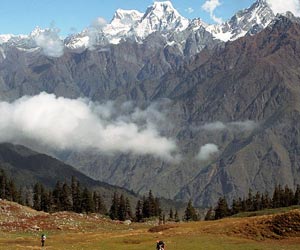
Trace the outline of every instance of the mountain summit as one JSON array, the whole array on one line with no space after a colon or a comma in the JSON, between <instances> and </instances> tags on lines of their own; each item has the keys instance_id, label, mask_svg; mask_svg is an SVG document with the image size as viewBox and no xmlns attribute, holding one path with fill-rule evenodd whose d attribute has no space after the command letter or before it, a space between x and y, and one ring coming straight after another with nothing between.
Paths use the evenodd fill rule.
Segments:
<instances>
[{"instance_id":1,"label":"mountain summit","mask_svg":"<svg viewBox=\"0 0 300 250\"><path fill-rule=\"evenodd\" d=\"M144 38L148 35L154 32L158 31L164 33L172 30L175 31L181 31L187 28L189 24L189 20L181 16L178 12L169 1L164 2L154 2L154 4L147 9L144 15L134 28L135 32L138 37Z\"/></svg>"},{"instance_id":2,"label":"mountain summit","mask_svg":"<svg viewBox=\"0 0 300 250\"><path fill-rule=\"evenodd\" d=\"M269 25L272 20L276 17L271 8L265 0L258 0L249 8L242 10L238 12L228 21L223 24L219 25L212 25L207 28L208 31L212 33L214 37L222 41L235 40L248 34L252 35L258 33Z\"/></svg>"},{"instance_id":3,"label":"mountain summit","mask_svg":"<svg viewBox=\"0 0 300 250\"><path fill-rule=\"evenodd\" d=\"M167 44L177 44L183 52L185 44L191 40L198 40L201 46L195 45L195 51L199 52L199 47L203 48L207 46L211 47L212 44L209 35L220 42L232 41L237 39L246 35L253 35L261 31L269 25L275 17L273 10L265 0L258 0L248 8L238 12L228 21L222 24L207 25L197 19L190 20L180 15L170 1L154 2L144 13L134 10L128 10L118 9L115 13L110 23L101 25L99 28L92 25L81 32L67 37L64 41L64 47L73 50L91 48L98 46L105 46L109 44L118 44L122 41L130 40L142 43L150 34L157 33L163 35L167 40ZM32 40L32 35L19 37L8 35L0 35L0 44L12 44L24 49L24 44L30 44L30 49L34 47L38 47L38 45L31 41L26 43L25 39Z\"/></svg>"}]
</instances>

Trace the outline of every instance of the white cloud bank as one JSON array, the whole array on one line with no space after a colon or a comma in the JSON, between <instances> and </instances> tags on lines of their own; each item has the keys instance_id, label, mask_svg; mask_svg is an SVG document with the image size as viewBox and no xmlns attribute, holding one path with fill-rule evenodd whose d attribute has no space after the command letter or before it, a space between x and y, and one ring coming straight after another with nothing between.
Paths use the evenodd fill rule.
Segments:
<instances>
[{"instance_id":1,"label":"white cloud bank","mask_svg":"<svg viewBox=\"0 0 300 250\"><path fill-rule=\"evenodd\" d=\"M38 46L42 49L43 53L47 56L54 57L59 57L63 55L64 51L64 44L62 40L60 39L59 34L58 35L59 31L58 29L48 29L41 32L34 37L34 39L37 45Z\"/></svg>"},{"instance_id":2,"label":"white cloud bank","mask_svg":"<svg viewBox=\"0 0 300 250\"><path fill-rule=\"evenodd\" d=\"M213 155L219 152L218 146L214 144L210 143L208 144L203 145L205 146L201 146L200 150L196 158L197 159L201 161L205 161L210 159Z\"/></svg>"},{"instance_id":3,"label":"white cloud bank","mask_svg":"<svg viewBox=\"0 0 300 250\"><path fill-rule=\"evenodd\" d=\"M202 6L201 5L202 9L210 14L210 16L216 23L220 24L224 21L220 18L215 16L214 12L216 8L220 6L222 4L218 1L220 0L207 0Z\"/></svg>"},{"instance_id":4,"label":"white cloud bank","mask_svg":"<svg viewBox=\"0 0 300 250\"><path fill-rule=\"evenodd\" d=\"M33 97L26 96L21 98L12 103L0 102L0 142L8 142L17 143L29 146L36 145L52 150L73 150L77 151L88 150L96 150L100 152L109 153L121 152L122 153L132 153L140 155L151 155L169 161L174 160L177 147L174 141L168 138L161 136L156 127L151 121L147 120L138 124L134 122L134 118L142 120L147 110L141 111L137 109L132 114L125 116L116 116L114 112L113 103L109 102L103 105L91 102L85 99L69 99L61 97L57 97L52 94L42 93ZM149 112L159 117L159 112L149 111Z\"/></svg>"},{"instance_id":5,"label":"white cloud bank","mask_svg":"<svg viewBox=\"0 0 300 250\"><path fill-rule=\"evenodd\" d=\"M300 1L298 0L267 0L267 2L270 6L275 14L280 13L284 13L288 11L291 11L294 15L299 16L300 16Z\"/></svg>"}]
</instances>

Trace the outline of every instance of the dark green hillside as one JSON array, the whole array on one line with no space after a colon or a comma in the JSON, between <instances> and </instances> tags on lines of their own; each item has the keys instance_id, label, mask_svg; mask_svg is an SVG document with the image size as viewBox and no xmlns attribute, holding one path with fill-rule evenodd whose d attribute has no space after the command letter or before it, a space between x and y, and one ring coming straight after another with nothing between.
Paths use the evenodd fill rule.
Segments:
<instances>
[{"instance_id":1,"label":"dark green hillside","mask_svg":"<svg viewBox=\"0 0 300 250\"><path fill-rule=\"evenodd\" d=\"M64 163L48 155L39 153L20 145L15 145L7 143L2 143L0 146L0 168L4 170L10 178L13 178L17 186L31 186L38 182L42 183L45 187L52 188L54 187L57 181L70 181L72 176L76 177L80 183L84 186L98 190L102 193L104 197L111 198L112 194L116 191L119 193L123 193L133 198L137 197L133 193L117 187L98 181L93 180L80 172L71 166Z\"/></svg>"}]
</instances>

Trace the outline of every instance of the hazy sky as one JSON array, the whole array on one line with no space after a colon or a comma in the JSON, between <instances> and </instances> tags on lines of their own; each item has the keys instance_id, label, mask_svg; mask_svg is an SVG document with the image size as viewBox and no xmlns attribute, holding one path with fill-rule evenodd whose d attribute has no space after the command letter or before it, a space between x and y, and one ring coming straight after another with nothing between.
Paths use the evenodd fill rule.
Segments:
<instances>
[{"instance_id":1,"label":"hazy sky","mask_svg":"<svg viewBox=\"0 0 300 250\"><path fill-rule=\"evenodd\" d=\"M37 25L44 29L53 25L61 30L61 34L64 35L80 31L91 24L97 17L103 17L109 22L113 16L115 10L119 8L126 9L135 9L145 13L146 8L153 3L153 0L1 0L0 15L0 34L5 34L9 33L16 34L29 34ZM255 0L211 0L207 1L203 0L170 0L180 14L188 18L200 17L209 23L213 23L208 10L205 11L202 7L205 2L209 2L211 7L218 5L214 11L214 15L225 20L232 16L238 10L249 7Z\"/></svg>"},{"instance_id":2,"label":"hazy sky","mask_svg":"<svg viewBox=\"0 0 300 250\"><path fill-rule=\"evenodd\" d=\"M64 36L73 33L79 32L90 25L97 17L102 17L109 23L114 13L118 8L125 9L135 9L141 12L145 12L146 8L154 2L153 0L1 0L0 11L0 34L28 34L37 26L44 28L53 26L61 30L61 35ZM174 7L178 10L181 15L191 19L196 17L200 17L208 23L213 23L227 20L239 10L250 7L256 0L171 0ZM279 10L291 10L300 15L300 0L266 0L271 3L276 11Z\"/></svg>"}]
</instances>

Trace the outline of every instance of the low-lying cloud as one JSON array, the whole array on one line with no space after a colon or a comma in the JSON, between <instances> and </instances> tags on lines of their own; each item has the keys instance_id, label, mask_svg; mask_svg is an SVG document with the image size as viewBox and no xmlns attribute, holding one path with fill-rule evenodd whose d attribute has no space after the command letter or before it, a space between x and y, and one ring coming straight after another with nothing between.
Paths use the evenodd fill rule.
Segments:
<instances>
[{"instance_id":1,"label":"low-lying cloud","mask_svg":"<svg viewBox=\"0 0 300 250\"><path fill-rule=\"evenodd\" d=\"M31 97L27 96L20 98L12 103L0 102L0 115L2 118L0 121L0 142L6 142L17 143L29 146L35 145L55 151L64 150L82 151L87 150L94 150L105 153L131 153L139 155L151 155L169 161L175 160L177 148L176 144L172 139L162 136L153 121L164 117L157 111L153 111L151 106L144 111L137 109L132 113L122 116L118 115L113 102L108 102L104 104L100 104L91 102L86 99L69 99L61 97L57 97L52 94L43 93ZM152 114L152 118L145 118L147 113ZM139 123L134 121L138 119Z\"/></svg>"},{"instance_id":2,"label":"low-lying cloud","mask_svg":"<svg viewBox=\"0 0 300 250\"><path fill-rule=\"evenodd\" d=\"M219 152L219 149L217 145L210 143L209 143L202 146L201 147L199 152L197 156L196 157L197 160L204 161L208 160L212 157Z\"/></svg>"},{"instance_id":3,"label":"low-lying cloud","mask_svg":"<svg viewBox=\"0 0 300 250\"><path fill-rule=\"evenodd\" d=\"M37 45L38 46L42 49L43 53L47 56L54 57L59 57L63 55L64 51L64 45L62 40L60 39L59 34L59 30L54 28L53 28L42 31L34 37L34 39Z\"/></svg>"},{"instance_id":4,"label":"low-lying cloud","mask_svg":"<svg viewBox=\"0 0 300 250\"><path fill-rule=\"evenodd\" d=\"M298 0L287 0L283 1L275 0L267 0L267 2L270 6L275 14L280 13L284 13L288 11L291 11L294 15L299 16L300 16L300 1Z\"/></svg>"},{"instance_id":5,"label":"low-lying cloud","mask_svg":"<svg viewBox=\"0 0 300 250\"><path fill-rule=\"evenodd\" d=\"M226 123L224 123L220 121L213 122L211 123L207 123L202 126L201 125L201 129L209 131L219 131L226 130L245 131L250 131L256 128L258 125L257 123L251 120L248 120L244 121L238 121Z\"/></svg>"},{"instance_id":6,"label":"low-lying cloud","mask_svg":"<svg viewBox=\"0 0 300 250\"><path fill-rule=\"evenodd\" d=\"M209 13L211 18L217 23L220 24L223 22L222 18L216 17L216 15L214 13L215 9L221 5L222 4L218 1L220 0L208 0L201 6L203 10Z\"/></svg>"}]
</instances>

